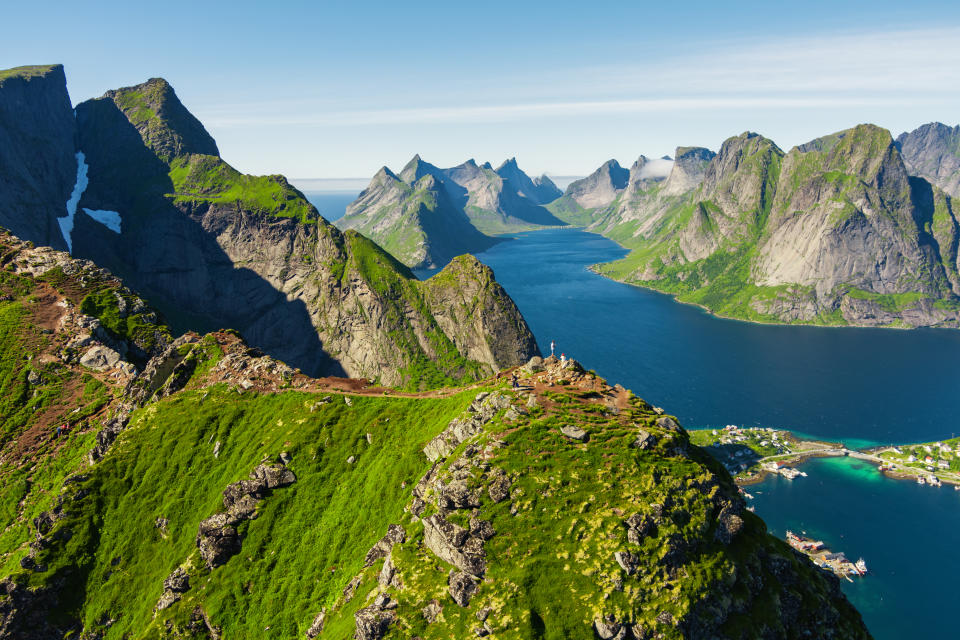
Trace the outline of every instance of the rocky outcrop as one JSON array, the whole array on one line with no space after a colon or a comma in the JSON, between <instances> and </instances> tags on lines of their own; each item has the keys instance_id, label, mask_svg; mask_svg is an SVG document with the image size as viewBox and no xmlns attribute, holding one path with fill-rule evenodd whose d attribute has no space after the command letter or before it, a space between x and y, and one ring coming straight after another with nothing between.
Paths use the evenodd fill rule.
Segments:
<instances>
[{"instance_id":1,"label":"rocky outcrop","mask_svg":"<svg viewBox=\"0 0 960 640\"><path fill-rule=\"evenodd\" d=\"M25 240L63 250L67 245L57 219L67 216L67 205L77 178L78 166L75 123L62 65L20 67L0 72L0 225Z\"/></svg>"},{"instance_id":2,"label":"rocky outcrop","mask_svg":"<svg viewBox=\"0 0 960 640\"><path fill-rule=\"evenodd\" d=\"M496 393L481 392L470 406L464 416L453 419L444 430L430 441L424 448L424 452L429 460L434 461L447 456L463 442L481 432L483 428L497 413L510 405L510 400L506 396Z\"/></svg>"},{"instance_id":3,"label":"rocky outcrop","mask_svg":"<svg viewBox=\"0 0 960 640\"><path fill-rule=\"evenodd\" d=\"M897 137L896 144L902 156L906 168L910 175L922 177L954 198L960 198L960 126L949 127L939 122L934 122L922 126L910 132L906 132Z\"/></svg>"},{"instance_id":4,"label":"rocky outcrop","mask_svg":"<svg viewBox=\"0 0 960 640\"><path fill-rule=\"evenodd\" d=\"M589 176L573 182L568 185L564 195L574 201L584 209L594 209L609 206L627 185L630 177L630 172L619 165L615 159L610 159Z\"/></svg>"},{"instance_id":5,"label":"rocky outcrop","mask_svg":"<svg viewBox=\"0 0 960 640\"><path fill-rule=\"evenodd\" d=\"M673 167L663 186L663 195L672 196L677 196L685 194L698 187L703 181L707 167L716 154L711 150L701 147L678 147L675 152Z\"/></svg>"},{"instance_id":6,"label":"rocky outcrop","mask_svg":"<svg viewBox=\"0 0 960 640\"><path fill-rule=\"evenodd\" d=\"M354 620L355 637L377 637L427 625L430 637L461 637L465 628L477 637L523 634L632 639L725 637L731 627L744 637L870 637L831 579L781 541L774 540L744 503L731 479L691 443L676 419L573 364L550 357L531 370L517 371L525 391L502 390L476 398L466 416L452 422L428 449L435 460L413 489L404 519L405 538L381 539L368 554L368 566L349 583L349 597L364 599ZM498 410L480 429L459 430L496 397ZM342 600L328 612L331 624L347 625L353 609ZM572 601L559 596L546 608L529 595L534 588L557 594L577 594ZM561 425L591 431L594 437L571 447ZM527 389L540 399L532 413L506 416L529 402ZM669 584L670 598L652 599L664 586ZM443 441L443 461L432 449ZM717 561L731 569L717 573Z\"/></svg>"},{"instance_id":7,"label":"rocky outcrop","mask_svg":"<svg viewBox=\"0 0 960 640\"><path fill-rule=\"evenodd\" d=\"M225 563L240 551L242 541L236 527L241 522L256 518L256 507L274 489L288 486L296 481L296 475L282 463L270 464L260 464L250 474L249 479L239 481L228 486L223 493L223 503L226 510L209 517L200 523L196 541L200 554L208 569L213 569Z\"/></svg>"}]
</instances>

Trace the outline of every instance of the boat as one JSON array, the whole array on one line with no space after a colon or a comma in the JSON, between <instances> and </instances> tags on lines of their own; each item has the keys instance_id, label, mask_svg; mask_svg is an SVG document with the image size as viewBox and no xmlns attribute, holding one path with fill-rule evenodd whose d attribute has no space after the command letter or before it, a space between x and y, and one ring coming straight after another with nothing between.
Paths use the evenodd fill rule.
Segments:
<instances>
[{"instance_id":1,"label":"boat","mask_svg":"<svg viewBox=\"0 0 960 640\"><path fill-rule=\"evenodd\" d=\"M917 483L921 485L927 484L923 476L918 476L917 479Z\"/></svg>"},{"instance_id":2,"label":"boat","mask_svg":"<svg viewBox=\"0 0 960 640\"><path fill-rule=\"evenodd\" d=\"M867 568L864 560L861 556L854 565L858 572L861 576L867 574Z\"/></svg>"}]
</instances>

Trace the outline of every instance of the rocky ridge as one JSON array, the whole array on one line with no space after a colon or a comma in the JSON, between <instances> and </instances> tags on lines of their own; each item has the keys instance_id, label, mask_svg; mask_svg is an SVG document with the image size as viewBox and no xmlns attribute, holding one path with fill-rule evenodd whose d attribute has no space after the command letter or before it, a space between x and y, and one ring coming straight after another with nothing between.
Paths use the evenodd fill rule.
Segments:
<instances>
[{"instance_id":1,"label":"rocky ridge","mask_svg":"<svg viewBox=\"0 0 960 640\"><path fill-rule=\"evenodd\" d=\"M50 208L66 215L65 201L74 189L72 226L63 227L68 237L44 231L56 217L40 224L36 206L10 201L7 225L40 242L62 246L70 240L73 255L91 260L121 277L167 316L177 330L209 331L225 327L237 329L254 345L310 373L372 378L391 385L443 384L480 375L521 361L483 361L490 351L463 352L435 321L434 314L448 307L431 308L417 279L378 247L355 232L342 233L328 222L281 176L243 176L220 158L215 142L162 78L112 92L77 105L75 121L60 66L41 72L4 73L0 93L0 134L12 142L4 157L30 170L6 194L42 192L56 196ZM486 310L506 314L521 333L498 335L500 341L526 344L529 332L508 296L486 306ZM484 336L466 336L466 327L456 326L461 344L481 344ZM37 161L21 157L28 149Z\"/></svg>"},{"instance_id":2,"label":"rocky ridge","mask_svg":"<svg viewBox=\"0 0 960 640\"><path fill-rule=\"evenodd\" d=\"M506 160L496 171L487 162L480 166L472 159L455 167L443 169L426 162L416 154L397 175L385 167L373 178L369 186L347 210L347 214L335 223L341 228L355 228L379 243L401 261L411 266L442 266L451 258L462 253L483 251L496 242L492 235L536 228L540 226L564 224L542 205L560 195L554 184L546 176L533 180L521 170L514 159Z\"/></svg>"}]
</instances>

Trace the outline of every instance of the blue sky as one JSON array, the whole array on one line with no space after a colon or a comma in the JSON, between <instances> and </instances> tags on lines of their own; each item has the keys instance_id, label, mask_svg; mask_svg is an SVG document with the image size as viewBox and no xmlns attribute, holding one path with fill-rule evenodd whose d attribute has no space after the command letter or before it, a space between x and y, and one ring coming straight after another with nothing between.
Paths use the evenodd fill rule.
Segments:
<instances>
[{"instance_id":1,"label":"blue sky","mask_svg":"<svg viewBox=\"0 0 960 640\"><path fill-rule=\"evenodd\" d=\"M783 148L862 122L874 122L897 133L929 121L960 123L960 2L740 2L733 8L718 2L449 2L445 3L193 2L12 3L5 7L0 66L64 62L74 103L155 76L165 77L218 141L223 156L243 172L282 173L292 178L370 177L383 164L399 169L415 152L444 167L472 157L497 163L513 155L529 173L586 174L612 156L627 165L639 155L670 155L678 144L718 147L725 138L750 129L772 138Z\"/></svg>"}]
</instances>

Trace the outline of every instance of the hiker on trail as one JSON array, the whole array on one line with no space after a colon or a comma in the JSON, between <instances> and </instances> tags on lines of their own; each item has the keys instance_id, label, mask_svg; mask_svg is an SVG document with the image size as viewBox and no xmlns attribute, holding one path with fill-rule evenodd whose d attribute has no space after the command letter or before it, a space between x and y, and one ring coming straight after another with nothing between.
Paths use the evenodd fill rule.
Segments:
<instances>
[{"instance_id":1,"label":"hiker on trail","mask_svg":"<svg viewBox=\"0 0 960 640\"><path fill-rule=\"evenodd\" d=\"M555 350L555 342L552 340L550 344L551 354L551 356L554 356Z\"/></svg>"},{"instance_id":2,"label":"hiker on trail","mask_svg":"<svg viewBox=\"0 0 960 640\"><path fill-rule=\"evenodd\" d=\"M518 379L516 372L514 372L511 376L511 384L513 389L515 389L519 388Z\"/></svg>"},{"instance_id":3,"label":"hiker on trail","mask_svg":"<svg viewBox=\"0 0 960 640\"><path fill-rule=\"evenodd\" d=\"M66 429L66 425L62 425L58 425L56 429L56 433L54 437L59 438Z\"/></svg>"}]
</instances>

